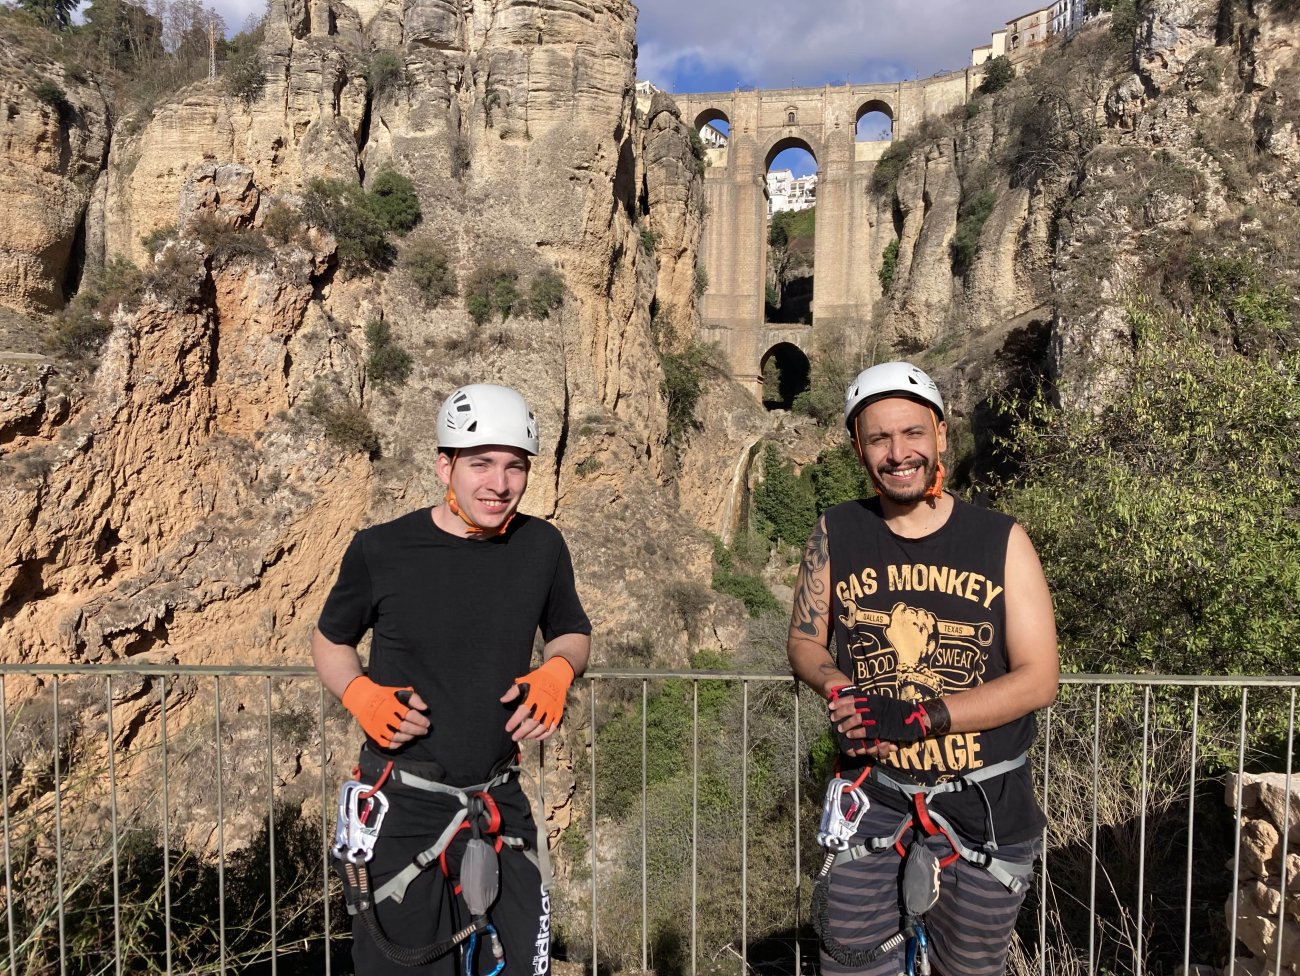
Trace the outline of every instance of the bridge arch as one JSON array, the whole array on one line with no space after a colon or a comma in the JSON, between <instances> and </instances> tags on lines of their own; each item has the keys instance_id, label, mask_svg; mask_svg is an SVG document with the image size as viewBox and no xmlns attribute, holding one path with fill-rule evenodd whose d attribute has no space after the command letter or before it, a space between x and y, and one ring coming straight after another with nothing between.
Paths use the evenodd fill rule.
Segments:
<instances>
[{"instance_id":1,"label":"bridge arch","mask_svg":"<svg viewBox=\"0 0 1300 976\"><path fill-rule=\"evenodd\" d=\"M894 108L888 103L879 99L873 99L860 104L855 115L855 136L857 141L888 141L879 137L879 133L888 131L888 139L892 139L896 120Z\"/></svg>"},{"instance_id":2,"label":"bridge arch","mask_svg":"<svg viewBox=\"0 0 1300 976\"><path fill-rule=\"evenodd\" d=\"M762 174L765 175L771 167L776 157L782 152L788 149L803 149L809 153L820 170L821 164L822 152L820 144L817 140L801 135L783 135L770 141L764 151Z\"/></svg>"},{"instance_id":3,"label":"bridge arch","mask_svg":"<svg viewBox=\"0 0 1300 976\"><path fill-rule=\"evenodd\" d=\"M720 121L726 124L729 129L730 125L730 120L725 112L715 107L709 107L698 113L695 119L694 127L697 132L705 126L711 123Z\"/></svg>"},{"instance_id":4,"label":"bridge arch","mask_svg":"<svg viewBox=\"0 0 1300 976\"><path fill-rule=\"evenodd\" d=\"M809 389L811 370L809 357L798 344L783 340L770 347L760 359L760 374L763 379L762 401L770 409L791 409L797 396Z\"/></svg>"}]
</instances>

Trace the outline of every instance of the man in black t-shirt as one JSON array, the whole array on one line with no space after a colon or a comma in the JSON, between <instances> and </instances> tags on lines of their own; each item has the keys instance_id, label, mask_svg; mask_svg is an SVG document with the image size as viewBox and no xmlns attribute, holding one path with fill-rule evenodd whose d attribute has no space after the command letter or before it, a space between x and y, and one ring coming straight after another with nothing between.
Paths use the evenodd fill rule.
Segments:
<instances>
[{"instance_id":1,"label":"man in black t-shirt","mask_svg":"<svg viewBox=\"0 0 1300 976\"><path fill-rule=\"evenodd\" d=\"M312 655L320 679L356 718L366 736L359 765L361 782L388 801L367 867L374 908L354 914L353 960L359 975L491 973L500 948L514 973L549 973L549 900L543 877L545 834L538 831L513 766L521 743L548 739L560 722L568 687L587 665L591 627L575 589L573 569L565 542L553 525L517 512L539 444L536 422L520 394L505 387L477 384L455 390L439 410L437 474L447 489L443 503L358 532L350 544L313 636ZM474 911L454 891L469 836L479 833L499 852L500 892L487 913L493 931L482 928L458 950L473 953L479 933L485 936L468 971L454 950L412 966L474 921ZM372 638L368 667L363 674L357 645L368 630ZM530 671L535 636L540 630L544 643L541 666ZM361 800L372 818L379 815L367 793Z\"/></svg>"},{"instance_id":2,"label":"man in black t-shirt","mask_svg":"<svg viewBox=\"0 0 1300 976\"><path fill-rule=\"evenodd\" d=\"M829 716L840 751L837 777L829 784L820 840L833 856L817 881L813 911L822 943L821 969L828 976L894 976L928 955L938 976L997 976L1002 973L1015 919L1029 882L1044 820L1032 790L1025 754L1034 736L1033 712L1054 701L1060 674L1049 589L1033 546L1014 519L966 504L943 490L944 404L934 381L911 363L885 363L861 372L847 391L845 419L854 447L876 490L877 498L838 505L824 512L810 537L797 584L787 650L794 674L827 699Z\"/></svg>"}]
</instances>

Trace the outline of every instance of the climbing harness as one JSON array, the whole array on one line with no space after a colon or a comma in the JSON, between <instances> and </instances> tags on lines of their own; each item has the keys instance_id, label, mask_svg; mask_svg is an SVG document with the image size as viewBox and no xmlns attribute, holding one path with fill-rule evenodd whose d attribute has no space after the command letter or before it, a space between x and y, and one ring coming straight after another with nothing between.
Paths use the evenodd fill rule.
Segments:
<instances>
[{"instance_id":1,"label":"climbing harness","mask_svg":"<svg viewBox=\"0 0 1300 976\"><path fill-rule=\"evenodd\" d=\"M828 954L843 966L860 969L905 945L906 976L928 976L930 969L924 916L938 900L941 871L960 859L982 868L1012 892L1020 895L1028 888L1033 869L1032 865L994 857L998 849L989 800L981 784L1023 766L1027 757L1024 753L1017 757L933 786L897 781L880 770L879 766L869 766L853 781L836 776L828 786L817 841L828 852L813 887L811 908L814 926ZM904 861L901 886L904 918L900 931L872 949L853 948L831 937L829 930L829 886L832 867L894 848ZM928 807L933 796L975 788L983 799L988 840L977 849L967 845L944 817ZM911 810L892 834L867 839L863 844L853 845L851 840L869 805L862 784L869 781L907 796ZM924 838L941 836L952 850L941 858L924 843ZM910 829L914 835L905 850L902 838Z\"/></svg>"},{"instance_id":2,"label":"climbing harness","mask_svg":"<svg viewBox=\"0 0 1300 976\"><path fill-rule=\"evenodd\" d=\"M505 966L504 951L498 934L487 915L500 890L498 852L505 846L522 853L538 867L544 890L549 890L551 876L549 860L544 844L534 853L525 839L501 835L502 815L490 792L524 773L514 762L484 783L463 788L454 787L401 768L390 760L372 787L355 779L345 782L340 789L333 853L334 864L343 882L345 900L349 914L359 917L381 952L400 965L419 966L432 962L464 944L464 976L474 976L474 958L480 935L485 935L497 963L487 976L497 976ZM461 860L455 892L463 896L472 921L444 941L416 947L403 946L391 940L381 928L374 906L387 899L401 903L412 880L436 864L450 880L447 850L462 829L471 833ZM435 842L377 890L372 890L368 867L388 804L380 788L389 781L411 788L454 797L461 805Z\"/></svg>"}]
</instances>

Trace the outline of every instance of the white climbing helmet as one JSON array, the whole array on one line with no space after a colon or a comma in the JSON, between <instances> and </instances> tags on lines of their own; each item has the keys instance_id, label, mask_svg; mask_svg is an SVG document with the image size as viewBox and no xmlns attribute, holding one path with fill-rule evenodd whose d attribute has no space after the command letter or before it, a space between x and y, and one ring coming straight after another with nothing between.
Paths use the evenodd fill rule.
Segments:
<instances>
[{"instance_id":1,"label":"white climbing helmet","mask_svg":"<svg viewBox=\"0 0 1300 976\"><path fill-rule=\"evenodd\" d=\"M886 397L899 396L910 398L926 404L936 410L940 420L944 419L944 405L937 386L925 372L910 363L902 362L890 362L873 366L859 373L847 389L844 419L850 433L854 433L854 418L867 404Z\"/></svg>"},{"instance_id":2,"label":"white climbing helmet","mask_svg":"<svg viewBox=\"0 0 1300 976\"><path fill-rule=\"evenodd\" d=\"M507 387L489 384L473 384L455 389L440 407L437 423L438 445L440 449L460 449L490 445L518 447L531 455L538 455L539 441L536 419L519 393Z\"/></svg>"}]
</instances>

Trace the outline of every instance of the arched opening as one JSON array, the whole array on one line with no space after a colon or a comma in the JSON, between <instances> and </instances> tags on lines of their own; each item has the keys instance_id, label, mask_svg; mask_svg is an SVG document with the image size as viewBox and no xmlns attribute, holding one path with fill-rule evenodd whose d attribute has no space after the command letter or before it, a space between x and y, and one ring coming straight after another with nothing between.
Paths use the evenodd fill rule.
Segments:
<instances>
[{"instance_id":1,"label":"arched opening","mask_svg":"<svg viewBox=\"0 0 1300 976\"><path fill-rule=\"evenodd\" d=\"M768 154L766 180L768 207L768 246L765 285L765 320L780 324L810 324L812 317L818 165L810 146L801 140L790 138L777 143Z\"/></svg>"},{"instance_id":2,"label":"arched opening","mask_svg":"<svg viewBox=\"0 0 1300 976\"><path fill-rule=\"evenodd\" d=\"M695 129L702 143L711 165L722 165L725 161L725 156L730 134L730 121L722 111L715 109L708 109L698 115L695 122Z\"/></svg>"},{"instance_id":3,"label":"arched opening","mask_svg":"<svg viewBox=\"0 0 1300 976\"><path fill-rule=\"evenodd\" d=\"M885 102L874 100L866 103L857 110L855 138L857 142L881 142L892 141L894 121L892 108Z\"/></svg>"},{"instance_id":4,"label":"arched opening","mask_svg":"<svg viewBox=\"0 0 1300 976\"><path fill-rule=\"evenodd\" d=\"M780 409L792 409L795 399L801 394L807 392L810 386L810 361L802 350L794 344L783 342L771 347L761 360L761 373L763 381L763 403L769 410Z\"/></svg>"}]
</instances>

